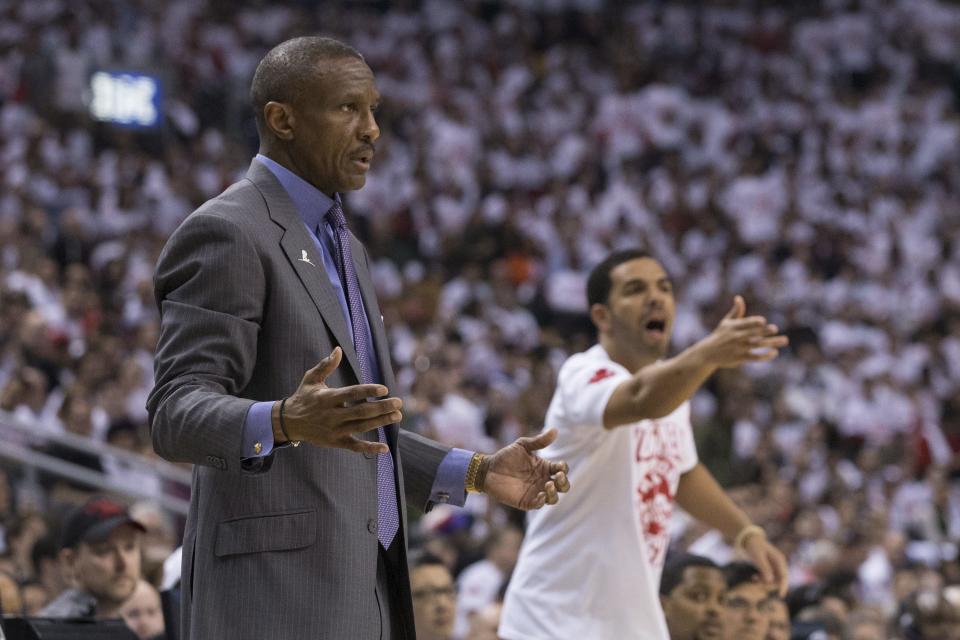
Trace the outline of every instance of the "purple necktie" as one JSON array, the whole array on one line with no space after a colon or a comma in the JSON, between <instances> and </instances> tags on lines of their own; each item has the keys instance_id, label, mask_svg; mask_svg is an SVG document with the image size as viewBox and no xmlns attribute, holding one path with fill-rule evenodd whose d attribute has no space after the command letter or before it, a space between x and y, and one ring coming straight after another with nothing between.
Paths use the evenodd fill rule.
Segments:
<instances>
[{"instance_id":1,"label":"purple necktie","mask_svg":"<svg viewBox=\"0 0 960 640\"><path fill-rule=\"evenodd\" d=\"M365 384L377 383L369 356L372 352L372 345L368 344L368 335L365 325L365 317L357 277L352 258L349 235L341 203L337 200L327 213L327 218L335 233L336 239L336 258L340 277L345 289L352 324L354 345L360 369L361 382ZM389 547L399 529L398 507L393 466L392 453L378 454L377 469L378 493L378 539L385 549ZM382 443L386 442L384 430L381 426L378 430L378 440Z\"/></svg>"}]
</instances>

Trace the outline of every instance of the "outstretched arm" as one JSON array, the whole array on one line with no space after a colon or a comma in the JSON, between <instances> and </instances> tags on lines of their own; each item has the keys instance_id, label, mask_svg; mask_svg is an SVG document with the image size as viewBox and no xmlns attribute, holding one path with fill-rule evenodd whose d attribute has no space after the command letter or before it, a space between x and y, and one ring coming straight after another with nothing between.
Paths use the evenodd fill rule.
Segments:
<instances>
[{"instance_id":1,"label":"outstretched arm","mask_svg":"<svg viewBox=\"0 0 960 640\"><path fill-rule=\"evenodd\" d=\"M787 564L783 554L769 543L762 529L753 525L748 516L732 500L720 486L706 467L698 463L694 468L681 476L676 498L677 503L692 516L721 532L724 537L756 565L764 579L783 596L787 589Z\"/></svg>"},{"instance_id":2,"label":"outstretched arm","mask_svg":"<svg viewBox=\"0 0 960 640\"><path fill-rule=\"evenodd\" d=\"M603 419L605 428L609 429L647 419L654 419L666 416L691 397L707 378L719 368L735 367L745 363L771 360L778 355L778 350L789 343L786 337L778 334L778 328L761 316L744 317L746 304L741 296L736 296L733 306L718 326L711 334L672 358L643 367L614 391L605 408Z\"/></svg>"}]
</instances>

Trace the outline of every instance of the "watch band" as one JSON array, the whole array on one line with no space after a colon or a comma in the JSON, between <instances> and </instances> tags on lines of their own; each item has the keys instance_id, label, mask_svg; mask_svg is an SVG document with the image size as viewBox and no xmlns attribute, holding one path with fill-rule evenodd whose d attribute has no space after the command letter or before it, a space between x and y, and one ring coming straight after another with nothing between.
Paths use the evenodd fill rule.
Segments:
<instances>
[{"instance_id":1,"label":"watch band","mask_svg":"<svg viewBox=\"0 0 960 640\"><path fill-rule=\"evenodd\" d=\"M469 464L465 480L465 487L468 493L479 493L482 491L478 484L478 473L484 457L481 453L474 453Z\"/></svg>"}]
</instances>

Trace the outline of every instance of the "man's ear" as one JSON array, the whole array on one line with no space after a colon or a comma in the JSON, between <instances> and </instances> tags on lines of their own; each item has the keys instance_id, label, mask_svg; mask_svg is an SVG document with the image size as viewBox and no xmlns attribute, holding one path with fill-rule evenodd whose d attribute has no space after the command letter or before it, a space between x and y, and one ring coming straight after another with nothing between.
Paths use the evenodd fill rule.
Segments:
<instances>
[{"instance_id":1,"label":"man's ear","mask_svg":"<svg viewBox=\"0 0 960 640\"><path fill-rule=\"evenodd\" d=\"M294 136L295 118L292 109L289 104L271 101L266 103L263 109L263 115L265 124L267 129L272 135L278 139L286 141L292 140Z\"/></svg>"},{"instance_id":2,"label":"man's ear","mask_svg":"<svg viewBox=\"0 0 960 640\"><path fill-rule=\"evenodd\" d=\"M610 323L610 310L606 305L599 303L594 303L590 309L590 318L594 324L601 333L609 329Z\"/></svg>"}]
</instances>

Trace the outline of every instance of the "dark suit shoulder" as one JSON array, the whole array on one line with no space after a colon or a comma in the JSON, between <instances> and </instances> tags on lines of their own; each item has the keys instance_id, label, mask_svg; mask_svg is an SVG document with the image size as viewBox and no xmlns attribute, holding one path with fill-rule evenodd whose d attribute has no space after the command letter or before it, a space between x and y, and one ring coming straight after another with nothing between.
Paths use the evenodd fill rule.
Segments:
<instances>
[{"instance_id":1,"label":"dark suit shoulder","mask_svg":"<svg viewBox=\"0 0 960 640\"><path fill-rule=\"evenodd\" d=\"M262 242L273 237L272 230L281 231L271 220L267 206L258 188L245 178L229 187L223 192L207 201L185 218L171 235L166 243L168 248L190 238L204 238L212 227L230 236L239 236L243 238L243 243L253 247L262 246Z\"/></svg>"},{"instance_id":2,"label":"dark suit shoulder","mask_svg":"<svg viewBox=\"0 0 960 640\"><path fill-rule=\"evenodd\" d=\"M259 189L249 179L243 179L228 187L225 191L204 203L187 218L198 216L212 216L230 221L241 227L245 227L249 225L262 225L270 221L268 208L265 200Z\"/></svg>"},{"instance_id":3,"label":"dark suit shoulder","mask_svg":"<svg viewBox=\"0 0 960 640\"><path fill-rule=\"evenodd\" d=\"M248 285L261 279L263 267L261 263L275 234L270 231L277 228L271 220L264 200L256 186L245 179L232 185L222 193L206 202L184 219L168 239L159 257L155 273L155 286L159 297L163 291L178 287L199 273L201 268L206 272L213 272L220 268L228 268L231 273L246 273L247 277L241 281Z\"/></svg>"}]
</instances>

